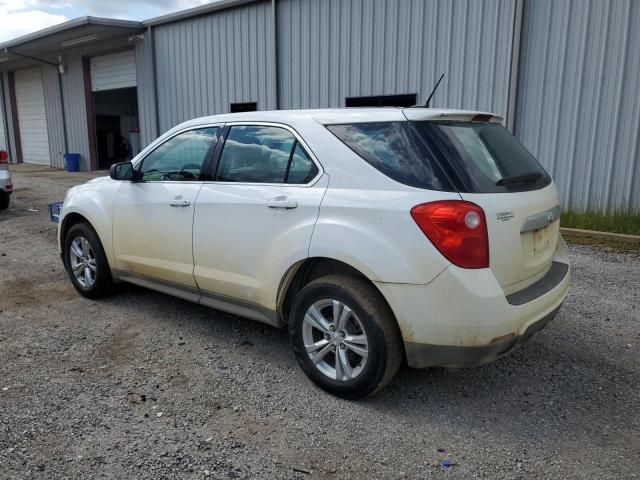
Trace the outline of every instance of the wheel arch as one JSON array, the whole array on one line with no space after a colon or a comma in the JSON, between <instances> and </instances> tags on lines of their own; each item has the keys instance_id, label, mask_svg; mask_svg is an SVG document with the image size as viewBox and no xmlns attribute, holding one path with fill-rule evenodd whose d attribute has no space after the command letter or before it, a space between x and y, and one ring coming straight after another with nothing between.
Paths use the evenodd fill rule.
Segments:
<instances>
[{"instance_id":1,"label":"wheel arch","mask_svg":"<svg viewBox=\"0 0 640 480\"><path fill-rule=\"evenodd\" d=\"M354 276L364 279L380 296L383 299L393 316L397 326L399 327L394 313L382 292L370 278L362 272L353 266L343 261L328 257L310 257L296 263L289 268L281 280L277 297L277 312L280 319L283 324L287 324L292 300L296 293L300 291L305 285L318 278L333 274L340 274Z\"/></svg>"},{"instance_id":2,"label":"wheel arch","mask_svg":"<svg viewBox=\"0 0 640 480\"><path fill-rule=\"evenodd\" d=\"M90 225L95 229L91 223L86 217L79 213L75 212L71 212L64 217L61 223L60 230L60 236L59 241L62 248L63 245L68 232L74 225L81 223L86 223Z\"/></svg>"},{"instance_id":3,"label":"wheel arch","mask_svg":"<svg viewBox=\"0 0 640 480\"><path fill-rule=\"evenodd\" d=\"M64 246L66 237L70 229L75 225L82 223L88 224L94 231L99 241L107 259L108 265L113 265L113 259L111 253L110 243L111 239L110 230L106 231L97 224L86 212L75 209L66 213L62 219L59 229L59 239L60 252L64 263Z\"/></svg>"}]
</instances>

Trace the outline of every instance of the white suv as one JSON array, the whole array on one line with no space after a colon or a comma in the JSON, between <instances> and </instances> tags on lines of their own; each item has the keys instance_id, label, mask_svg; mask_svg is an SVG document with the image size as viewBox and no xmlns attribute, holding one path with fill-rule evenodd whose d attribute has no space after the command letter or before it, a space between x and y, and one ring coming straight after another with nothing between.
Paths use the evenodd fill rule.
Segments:
<instances>
[{"instance_id":1,"label":"white suv","mask_svg":"<svg viewBox=\"0 0 640 480\"><path fill-rule=\"evenodd\" d=\"M553 318L569 290L569 266L566 246L559 232L559 197L550 176L502 125L499 116L478 112L416 108L379 108L256 112L213 116L185 122L160 137L130 162L113 165L111 175L68 190L59 222L59 249L73 284L82 295L93 299L110 293L114 282L129 282L275 326L288 326L295 356L305 373L320 387L342 397L356 398L372 394L389 382L405 358L410 367L464 367L488 362L519 345Z\"/></svg>"}]
</instances>

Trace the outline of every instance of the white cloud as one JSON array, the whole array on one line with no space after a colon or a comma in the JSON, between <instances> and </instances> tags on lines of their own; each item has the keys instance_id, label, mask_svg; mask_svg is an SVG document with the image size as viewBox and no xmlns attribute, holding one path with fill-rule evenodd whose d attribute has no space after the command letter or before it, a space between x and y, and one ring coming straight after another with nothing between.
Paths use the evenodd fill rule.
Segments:
<instances>
[{"instance_id":1,"label":"white cloud","mask_svg":"<svg viewBox=\"0 0 640 480\"><path fill-rule=\"evenodd\" d=\"M52 14L42 11L32 10L30 11L4 11L2 14L2 28L0 28L0 42L2 42L57 24L67 21L69 19L63 15ZM0 9L4 7L0 4Z\"/></svg>"},{"instance_id":2,"label":"white cloud","mask_svg":"<svg viewBox=\"0 0 640 480\"><path fill-rule=\"evenodd\" d=\"M211 2L213 0L138 0L133 2L129 0L0 0L0 43L9 40L67 21L72 18L87 15L136 20L143 20L171 12L185 9Z\"/></svg>"}]
</instances>

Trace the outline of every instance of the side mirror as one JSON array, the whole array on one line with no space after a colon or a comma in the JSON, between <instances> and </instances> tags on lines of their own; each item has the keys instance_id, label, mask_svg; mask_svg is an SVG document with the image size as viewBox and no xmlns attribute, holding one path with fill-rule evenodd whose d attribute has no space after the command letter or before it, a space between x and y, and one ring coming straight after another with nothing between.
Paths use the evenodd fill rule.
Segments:
<instances>
[{"instance_id":1,"label":"side mirror","mask_svg":"<svg viewBox=\"0 0 640 480\"><path fill-rule=\"evenodd\" d=\"M124 181L128 180L131 181L135 181L135 176L132 162L120 162L112 165L110 169L110 177L115 180L119 180Z\"/></svg>"}]
</instances>

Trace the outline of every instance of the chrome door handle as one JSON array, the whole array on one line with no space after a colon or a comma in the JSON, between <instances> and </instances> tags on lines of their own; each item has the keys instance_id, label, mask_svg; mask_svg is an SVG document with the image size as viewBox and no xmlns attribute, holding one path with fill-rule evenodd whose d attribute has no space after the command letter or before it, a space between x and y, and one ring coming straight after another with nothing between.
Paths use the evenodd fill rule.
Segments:
<instances>
[{"instance_id":1,"label":"chrome door handle","mask_svg":"<svg viewBox=\"0 0 640 480\"><path fill-rule=\"evenodd\" d=\"M178 197L176 198L172 199L169 203L170 206L175 207L185 207L189 206L191 202L188 200Z\"/></svg>"},{"instance_id":2,"label":"chrome door handle","mask_svg":"<svg viewBox=\"0 0 640 480\"><path fill-rule=\"evenodd\" d=\"M291 200L284 196L279 196L269 200L266 205L270 208L279 209L292 209L298 207L298 202L294 200Z\"/></svg>"}]
</instances>

